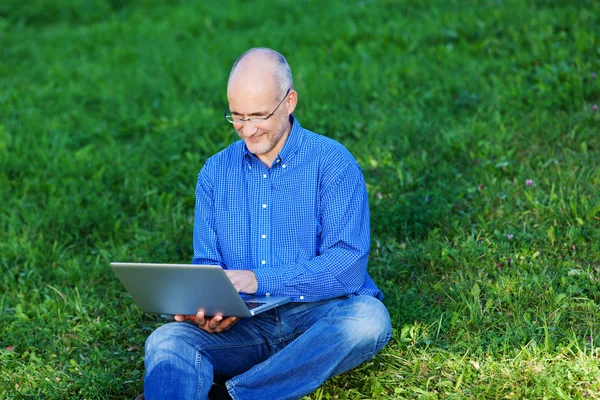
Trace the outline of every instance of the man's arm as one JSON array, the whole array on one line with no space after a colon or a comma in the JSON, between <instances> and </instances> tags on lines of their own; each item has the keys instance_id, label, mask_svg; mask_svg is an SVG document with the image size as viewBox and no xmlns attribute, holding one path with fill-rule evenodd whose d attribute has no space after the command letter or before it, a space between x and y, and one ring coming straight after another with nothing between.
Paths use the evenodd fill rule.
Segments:
<instances>
[{"instance_id":1,"label":"man's arm","mask_svg":"<svg viewBox=\"0 0 600 400\"><path fill-rule=\"evenodd\" d=\"M194 264L217 265L224 267L223 259L219 247L215 223L214 189L208 169L213 168L210 158L200 172L196 187L196 196L193 231L193 244L194 256L192 262Z\"/></svg>"},{"instance_id":2,"label":"man's arm","mask_svg":"<svg viewBox=\"0 0 600 400\"><path fill-rule=\"evenodd\" d=\"M297 301L314 301L352 294L361 288L365 280L370 242L369 208L365 181L358 165L354 162L349 164L345 168L336 171L334 179L328 179L320 194L321 204L319 212L322 229L320 247L316 256L308 260L271 267L254 269L258 282L257 295L267 294L288 296Z\"/></svg>"}]
</instances>

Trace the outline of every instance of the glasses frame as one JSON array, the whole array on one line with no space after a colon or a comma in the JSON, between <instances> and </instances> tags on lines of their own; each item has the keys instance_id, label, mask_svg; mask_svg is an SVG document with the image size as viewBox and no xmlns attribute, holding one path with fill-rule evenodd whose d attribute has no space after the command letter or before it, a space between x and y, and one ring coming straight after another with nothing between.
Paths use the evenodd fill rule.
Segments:
<instances>
[{"instance_id":1,"label":"glasses frame","mask_svg":"<svg viewBox=\"0 0 600 400\"><path fill-rule=\"evenodd\" d=\"M229 123L234 124L242 124L248 122L254 126L257 126L265 122L275 114L275 113L288 96L290 93L292 88L290 87L280 102L274 110L268 115L264 117L250 117L245 119L240 117L234 117L233 115L227 114L227 110L224 110L224 117Z\"/></svg>"}]
</instances>

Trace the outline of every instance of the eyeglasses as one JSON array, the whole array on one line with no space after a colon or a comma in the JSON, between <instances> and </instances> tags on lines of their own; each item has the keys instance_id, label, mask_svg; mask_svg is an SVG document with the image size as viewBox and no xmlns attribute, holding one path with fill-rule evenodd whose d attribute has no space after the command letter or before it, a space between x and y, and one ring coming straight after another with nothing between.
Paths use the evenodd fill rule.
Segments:
<instances>
[{"instance_id":1,"label":"eyeglasses","mask_svg":"<svg viewBox=\"0 0 600 400\"><path fill-rule=\"evenodd\" d=\"M224 110L224 115L223 113L225 119L232 124L236 125L240 125L244 123L244 122L248 122L253 125L257 126L267 121L271 117L272 117L277 110L288 96L292 88L289 88L283 98L274 110L268 115L264 117L250 117L245 119L240 117L229 115L227 114L227 110Z\"/></svg>"}]
</instances>

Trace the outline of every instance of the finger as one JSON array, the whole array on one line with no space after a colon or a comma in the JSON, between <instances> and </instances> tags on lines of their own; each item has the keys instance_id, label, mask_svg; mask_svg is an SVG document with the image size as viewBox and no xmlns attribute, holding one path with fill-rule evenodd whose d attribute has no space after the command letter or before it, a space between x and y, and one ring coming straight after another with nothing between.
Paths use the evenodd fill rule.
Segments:
<instances>
[{"instance_id":1,"label":"finger","mask_svg":"<svg viewBox=\"0 0 600 400\"><path fill-rule=\"evenodd\" d=\"M219 315L217 315L212 318L209 323L209 327L212 331L216 331L218 328L220 323L223 319L223 317Z\"/></svg>"},{"instance_id":2,"label":"finger","mask_svg":"<svg viewBox=\"0 0 600 400\"><path fill-rule=\"evenodd\" d=\"M176 314L175 317L174 317L177 322L182 322L186 320L194 320L196 317L193 315L186 315Z\"/></svg>"},{"instance_id":3,"label":"finger","mask_svg":"<svg viewBox=\"0 0 600 400\"><path fill-rule=\"evenodd\" d=\"M205 321L205 317L204 312L202 309L200 309L195 316L195 322L200 325L204 325Z\"/></svg>"},{"instance_id":4,"label":"finger","mask_svg":"<svg viewBox=\"0 0 600 400\"><path fill-rule=\"evenodd\" d=\"M239 319L240 318L234 317L229 317L225 319L220 323L218 328L220 332L223 331L227 330L237 323Z\"/></svg>"}]
</instances>

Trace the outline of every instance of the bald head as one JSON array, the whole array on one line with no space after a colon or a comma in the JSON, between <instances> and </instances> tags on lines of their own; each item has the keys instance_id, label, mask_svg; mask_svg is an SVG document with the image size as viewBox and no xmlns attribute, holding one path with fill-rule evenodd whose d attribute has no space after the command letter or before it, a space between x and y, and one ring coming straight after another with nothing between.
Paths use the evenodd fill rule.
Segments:
<instances>
[{"instance_id":1,"label":"bald head","mask_svg":"<svg viewBox=\"0 0 600 400\"><path fill-rule=\"evenodd\" d=\"M293 80L290 68L285 57L276 51L268 48L254 48L247 51L238 58L233 66L229 77L228 88L233 84L259 82L263 85L270 86L274 91L275 97L279 98L285 95L289 88L293 89Z\"/></svg>"}]
</instances>

